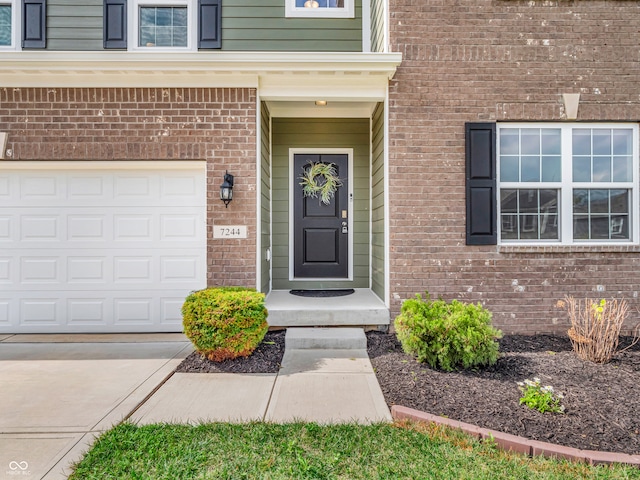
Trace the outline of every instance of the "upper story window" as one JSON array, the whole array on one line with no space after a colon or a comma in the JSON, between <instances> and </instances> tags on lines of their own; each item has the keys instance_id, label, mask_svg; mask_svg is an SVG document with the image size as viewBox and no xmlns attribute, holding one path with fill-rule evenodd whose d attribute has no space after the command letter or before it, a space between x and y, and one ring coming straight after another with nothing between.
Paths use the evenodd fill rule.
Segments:
<instances>
[{"instance_id":1,"label":"upper story window","mask_svg":"<svg viewBox=\"0 0 640 480\"><path fill-rule=\"evenodd\" d=\"M354 18L355 12L354 4L356 0L286 0L286 17L321 18Z\"/></svg>"},{"instance_id":2,"label":"upper story window","mask_svg":"<svg viewBox=\"0 0 640 480\"><path fill-rule=\"evenodd\" d=\"M638 126L621 124L499 124L497 133L498 163L498 224L501 243L545 243L564 244L637 243L639 239L638 176Z\"/></svg>"},{"instance_id":3,"label":"upper story window","mask_svg":"<svg viewBox=\"0 0 640 480\"><path fill-rule=\"evenodd\" d=\"M17 35L19 22L18 21L18 15L20 8L20 3L14 0L0 0L0 50L12 50L17 49L19 44Z\"/></svg>"},{"instance_id":4,"label":"upper story window","mask_svg":"<svg viewBox=\"0 0 640 480\"><path fill-rule=\"evenodd\" d=\"M104 0L103 21L103 40L105 49L126 49L136 51L166 51L179 50L194 51L198 49L221 49L221 0Z\"/></svg>"},{"instance_id":5,"label":"upper story window","mask_svg":"<svg viewBox=\"0 0 640 480\"><path fill-rule=\"evenodd\" d=\"M168 6L164 7L152 6L139 6L139 37L138 47L188 47L188 8L185 6Z\"/></svg>"},{"instance_id":6,"label":"upper story window","mask_svg":"<svg viewBox=\"0 0 640 480\"><path fill-rule=\"evenodd\" d=\"M172 50L176 49L185 50L196 50L196 6L194 0L133 0L133 20L130 24L130 38L136 43L130 42L129 50L163 49Z\"/></svg>"}]
</instances>

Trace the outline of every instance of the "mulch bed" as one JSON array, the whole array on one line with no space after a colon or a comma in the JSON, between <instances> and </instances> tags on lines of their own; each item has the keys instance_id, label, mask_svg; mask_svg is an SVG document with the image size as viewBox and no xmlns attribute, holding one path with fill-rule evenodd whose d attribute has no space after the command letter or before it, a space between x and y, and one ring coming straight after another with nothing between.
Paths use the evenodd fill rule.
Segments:
<instances>
[{"instance_id":1,"label":"mulch bed","mask_svg":"<svg viewBox=\"0 0 640 480\"><path fill-rule=\"evenodd\" d=\"M404 353L394 334L367 333L369 355L386 400L390 407L395 404L531 439L584 449L636 454L640 454L640 344L616 356L609 364L595 364L581 360L574 354L568 338L547 335L527 336L507 335L500 342L502 356L495 365L482 370L447 373L434 370ZM539 377L544 385L552 385L556 391L564 394L565 414L540 413L518 403L521 395L516 382ZM624 338L620 347L627 345L630 339Z\"/></svg>"},{"instance_id":2,"label":"mulch bed","mask_svg":"<svg viewBox=\"0 0 640 480\"><path fill-rule=\"evenodd\" d=\"M177 368L175 372L188 373L277 373L280 369L285 347L285 330L267 332L263 341L249 357L241 357L231 360L220 362L212 362L195 352L188 356Z\"/></svg>"},{"instance_id":3,"label":"mulch bed","mask_svg":"<svg viewBox=\"0 0 640 480\"><path fill-rule=\"evenodd\" d=\"M528 438L583 449L640 454L640 344L618 355L608 364L594 364L576 358L567 337L547 335L526 336L508 335L500 341L501 357L495 365L484 369L449 373L434 370L404 353L395 335L376 332L367 332L368 352L387 403L390 407L397 404L487 428ZM270 331L264 341L251 356L219 363L211 362L194 353L181 363L177 372L222 373L275 373L279 370L284 352L285 331ZM555 390L564 394L565 414L543 414L519 404L520 393L516 382L539 377L544 385L552 385ZM630 338L622 338L621 349L629 344Z\"/></svg>"}]
</instances>

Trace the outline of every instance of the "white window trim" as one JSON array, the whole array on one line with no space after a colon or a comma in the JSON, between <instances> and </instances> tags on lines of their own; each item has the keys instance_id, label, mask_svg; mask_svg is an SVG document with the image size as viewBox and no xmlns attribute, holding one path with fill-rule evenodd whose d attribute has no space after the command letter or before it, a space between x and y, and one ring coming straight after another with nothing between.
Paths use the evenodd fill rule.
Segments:
<instances>
[{"instance_id":1,"label":"white window trim","mask_svg":"<svg viewBox=\"0 0 640 480\"><path fill-rule=\"evenodd\" d=\"M0 51L4 51L21 50L21 14L22 4L20 0L0 0L0 5L10 5L12 14L11 18L12 26L11 45L7 46L0 46Z\"/></svg>"},{"instance_id":2,"label":"white window trim","mask_svg":"<svg viewBox=\"0 0 640 480\"><path fill-rule=\"evenodd\" d=\"M197 0L133 0L128 3L128 18L132 20L128 24L128 50L133 51L156 52L197 51ZM188 10L187 19L187 47L153 47L139 46L139 11L140 7L172 7L170 6L181 7L186 6Z\"/></svg>"},{"instance_id":3,"label":"white window trim","mask_svg":"<svg viewBox=\"0 0 640 480\"><path fill-rule=\"evenodd\" d=\"M285 0L285 16L288 18L355 18L355 0L344 0L345 6L342 8L312 8L296 7L295 0Z\"/></svg>"},{"instance_id":4,"label":"white window trim","mask_svg":"<svg viewBox=\"0 0 640 480\"><path fill-rule=\"evenodd\" d=\"M539 123L516 123L501 122L497 123L496 160L497 189L496 193L498 232L498 244L512 246L617 246L636 245L640 244L640 204L639 200L640 190L638 186L640 174L639 145L639 128L637 123L561 123L557 122ZM501 128L557 128L561 130L561 140L562 144L561 157L562 182L500 182L500 132ZM632 163L632 182L614 183L609 182L603 183L593 182L585 183L572 181L572 130L575 128L632 129L633 140ZM626 241L598 240L573 241L573 188L600 189L606 189L617 188L630 190L630 217L631 221L630 232L630 240ZM500 193L503 188L516 189L560 189L560 195L558 203L559 236L561 240L502 240Z\"/></svg>"}]
</instances>

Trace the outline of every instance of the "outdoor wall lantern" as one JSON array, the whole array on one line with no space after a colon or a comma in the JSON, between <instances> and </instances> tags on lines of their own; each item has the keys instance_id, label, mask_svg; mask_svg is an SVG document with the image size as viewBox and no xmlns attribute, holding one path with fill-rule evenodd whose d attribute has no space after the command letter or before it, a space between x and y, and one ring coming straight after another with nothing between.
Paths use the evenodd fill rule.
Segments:
<instances>
[{"instance_id":1,"label":"outdoor wall lantern","mask_svg":"<svg viewBox=\"0 0 640 480\"><path fill-rule=\"evenodd\" d=\"M220 198L224 203L227 209L228 205L232 200L233 194L234 176L225 172L224 178L223 182L220 187Z\"/></svg>"}]
</instances>

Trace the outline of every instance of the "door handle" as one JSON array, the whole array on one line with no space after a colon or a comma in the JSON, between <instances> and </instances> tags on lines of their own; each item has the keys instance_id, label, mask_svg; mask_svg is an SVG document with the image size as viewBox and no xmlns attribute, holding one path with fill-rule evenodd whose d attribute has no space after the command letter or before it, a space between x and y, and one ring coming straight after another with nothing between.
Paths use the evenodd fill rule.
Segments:
<instances>
[{"instance_id":1,"label":"door handle","mask_svg":"<svg viewBox=\"0 0 640 480\"><path fill-rule=\"evenodd\" d=\"M348 226L347 222L342 221L342 232L343 234L347 234L348 232Z\"/></svg>"}]
</instances>

